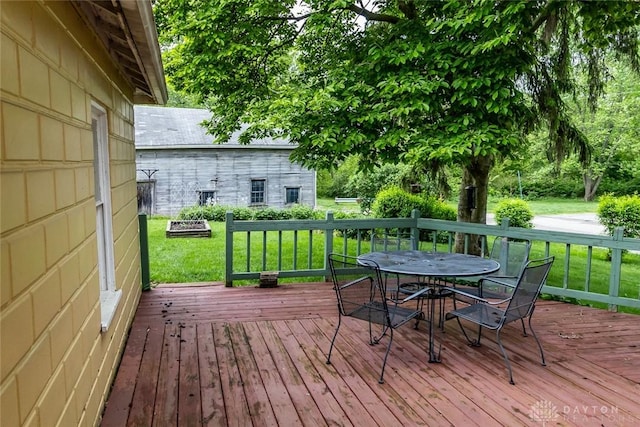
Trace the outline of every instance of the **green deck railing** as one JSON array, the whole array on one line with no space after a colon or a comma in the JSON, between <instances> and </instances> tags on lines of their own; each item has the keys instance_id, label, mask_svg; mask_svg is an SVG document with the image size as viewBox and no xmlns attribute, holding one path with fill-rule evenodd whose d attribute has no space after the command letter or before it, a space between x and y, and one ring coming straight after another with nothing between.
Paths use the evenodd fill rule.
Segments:
<instances>
[{"instance_id":1,"label":"green deck railing","mask_svg":"<svg viewBox=\"0 0 640 427\"><path fill-rule=\"evenodd\" d=\"M555 255L556 261L543 292L554 296L607 304L612 311L619 306L640 309L640 255L622 256L627 251L640 251L640 239L623 237L623 229L617 229L613 236L580 234L510 227L507 219L500 225L476 224L421 218L416 210L410 218L397 218L335 219L331 211L322 220L234 221L232 212L226 214L226 253L225 284L232 287L234 281L258 279L263 271L277 272L279 278L300 278L326 280L329 275L328 256L331 252L354 255L368 252L373 234L411 234L423 250L454 251L455 234L462 234L465 242L465 253L469 235L479 235L486 239L497 236L531 240L532 244L531 258Z\"/></svg>"}]
</instances>

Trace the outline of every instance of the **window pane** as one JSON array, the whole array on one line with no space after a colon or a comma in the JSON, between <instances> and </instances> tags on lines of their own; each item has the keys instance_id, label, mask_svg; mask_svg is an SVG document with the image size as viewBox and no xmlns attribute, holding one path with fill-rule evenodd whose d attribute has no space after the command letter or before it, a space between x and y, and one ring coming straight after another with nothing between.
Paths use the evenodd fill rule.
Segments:
<instances>
[{"instance_id":1,"label":"window pane","mask_svg":"<svg viewBox=\"0 0 640 427\"><path fill-rule=\"evenodd\" d=\"M251 204L263 204L265 201L265 180L251 180Z\"/></svg>"},{"instance_id":2,"label":"window pane","mask_svg":"<svg viewBox=\"0 0 640 427\"><path fill-rule=\"evenodd\" d=\"M211 206L216 204L216 191L209 190L199 191L199 198L198 202L200 206Z\"/></svg>"},{"instance_id":3,"label":"window pane","mask_svg":"<svg viewBox=\"0 0 640 427\"><path fill-rule=\"evenodd\" d=\"M299 203L299 188L286 188L286 203L288 204Z\"/></svg>"}]
</instances>

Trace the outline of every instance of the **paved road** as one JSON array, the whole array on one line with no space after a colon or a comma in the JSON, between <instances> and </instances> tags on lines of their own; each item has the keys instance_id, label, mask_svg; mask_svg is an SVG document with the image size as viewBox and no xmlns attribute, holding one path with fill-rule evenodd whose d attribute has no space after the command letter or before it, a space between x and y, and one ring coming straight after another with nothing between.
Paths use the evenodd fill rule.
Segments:
<instances>
[{"instance_id":1,"label":"paved road","mask_svg":"<svg viewBox=\"0 0 640 427\"><path fill-rule=\"evenodd\" d=\"M605 229L599 222L596 213L575 213L573 214L545 215L536 215L532 221L535 229L555 231L572 232L577 233L601 235L606 235ZM493 214L487 214L487 224L495 224L495 222Z\"/></svg>"}]
</instances>

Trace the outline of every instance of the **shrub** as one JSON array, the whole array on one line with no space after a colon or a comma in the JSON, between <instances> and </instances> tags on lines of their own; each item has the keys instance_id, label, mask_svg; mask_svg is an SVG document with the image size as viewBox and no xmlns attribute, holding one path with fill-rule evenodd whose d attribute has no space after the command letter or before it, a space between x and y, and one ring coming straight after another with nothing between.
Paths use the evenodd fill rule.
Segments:
<instances>
[{"instance_id":1,"label":"shrub","mask_svg":"<svg viewBox=\"0 0 640 427\"><path fill-rule=\"evenodd\" d=\"M457 221L457 213L456 209L448 205L443 201L433 196L428 196L424 201L420 209L422 217L427 218L439 219L453 221Z\"/></svg>"},{"instance_id":2,"label":"shrub","mask_svg":"<svg viewBox=\"0 0 640 427\"><path fill-rule=\"evenodd\" d=\"M600 198L597 213L600 221L610 235L613 235L615 228L620 227L624 228L623 236L628 237L640 238L640 195L615 197L611 195L605 195Z\"/></svg>"},{"instance_id":3,"label":"shrub","mask_svg":"<svg viewBox=\"0 0 640 427\"><path fill-rule=\"evenodd\" d=\"M295 204L289 209L290 217L294 219L316 219L316 213L311 207L306 205Z\"/></svg>"},{"instance_id":4,"label":"shrub","mask_svg":"<svg viewBox=\"0 0 640 427\"><path fill-rule=\"evenodd\" d=\"M254 213L253 219L258 220L277 220L290 219L289 211L270 207L266 207L256 210Z\"/></svg>"},{"instance_id":5,"label":"shrub","mask_svg":"<svg viewBox=\"0 0 640 427\"><path fill-rule=\"evenodd\" d=\"M363 218L365 215L353 212L337 211L334 214L334 219L352 219ZM337 230L336 233L337 236L342 237L346 235L347 238L354 239L358 238L358 229L346 229L342 230ZM366 240L370 239L371 235L370 230L360 230L361 239Z\"/></svg>"},{"instance_id":6,"label":"shrub","mask_svg":"<svg viewBox=\"0 0 640 427\"><path fill-rule=\"evenodd\" d=\"M495 211L495 219L497 224L500 224L504 218L509 218L509 225L513 227L528 228L532 228L533 213L526 202L520 199L505 199L497 204Z\"/></svg>"},{"instance_id":7,"label":"shrub","mask_svg":"<svg viewBox=\"0 0 640 427\"><path fill-rule=\"evenodd\" d=\"M372 208L373 216L380 218L409 218L413 209L424 210L424 199L417 195L411 194L396 186L392 186L380 191L377 195L373 203Z\"/></svg>"},{"instance_id":8,"label":"shrub","mask_svg":"<svg viewBox=\"0 0 640 427\"><path fill-rule=\"evenodd\" d=\"M233 207L229 209L226 210L230 210L233 214L235 220L249 220L253 219L254 215L254 211L252 208L244 207Z\"/></svg>"},{"instance_id":9,"label":"shrub","mask_svg":"<svg viewBox=\"0 0 640 427\"><path fill-rule=\"evenodd\" d=\"M178 219L185 220L196 220L203 219L210 221L223 222L225 219L225 213L230 208L218 205L213 206L194 206L183 208L178 215Z\"/></svg>"}]
</instances>

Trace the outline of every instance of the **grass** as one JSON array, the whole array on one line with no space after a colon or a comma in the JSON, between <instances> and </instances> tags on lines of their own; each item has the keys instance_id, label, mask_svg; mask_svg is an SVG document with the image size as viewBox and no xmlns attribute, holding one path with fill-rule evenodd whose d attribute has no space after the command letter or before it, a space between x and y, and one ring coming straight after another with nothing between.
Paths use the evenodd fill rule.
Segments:
<instances>
[{"instance_id":1,"label":"grass","mask_svg":"<svg viewBox=\"0 0 640 427\"><path fill-rule=\"evenodd\" d=\"M167 218L151 217L148 222L151 284L166 283L209 282L224 281L225 255L225 234L224 223L211 223L212 238L165 238L165 231ZM283 259L281 266L275 265L274 256L269 256L263 267L261 257L263 242L261 233L252 233L250 262L252 271L290 269L294 266L293 232L283 232L281 247ZM295 259L297 269L322 268L323 252L323 236L316 233L299 232L297 237L298 243ZM582 201L555 199L531 202L532 209L537 214L594 212L598 203L586 203ZM640 255L626 254L621 279L620 295L632 298L638 298L640 292L637 281L640 276ZM595 248L592 255L591 286L590 291L604 294L608 293L609 275L609 264L606 251ZM571 249L571 265L568 288L584 290L587 253L586 248L573 245ZM563 274L565 246L561 244L551 244L551 254L556 254L557 260L550 274L549 284L562 286L564 279ZM239 269L244 269L247 263L246 250L246 234L236 235L234 265ZM355 242L334 238L336 251L341 251L346 243L351 253L355 253ZM269 237L266 242L268 254L275 254L279 249L278 239ZM532 249L531 257L541 257L544 252L544 244L536 241ZM354 209L350 204L340 204L333 208ZM312 242L311 262L309 259L308 244L310 238ZM318 204L331 209L332 200ZM366 252L368 248L368 242L362 242L361 251ZM281 279L280 282L296 282L302 279ZM320 280L319 277L304 280Z\"/></svg>"},{"instance_id":2,"label":"grass","mask_svg":"<svg viewBox=\"0 0 640 427\"><path fill-rule=\"evenodd\" d=\"M547 198L538 200L528 200L527 203L535 215L569 214L572 213L597 213L598 201L586 202L580 199ZM325 210L338 210L347 209L353 211L359 211L359 207L357 203L335 203L334 199L325 199L317 199L317 208ZM496 198L490 198L488 202L488 212L491 213L502 199ZM457 200L450 200L446 203L457 209Z\"/></svg>"}]
</instances>

